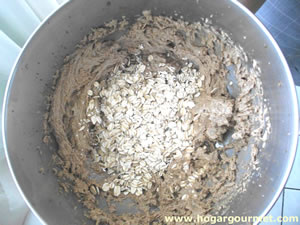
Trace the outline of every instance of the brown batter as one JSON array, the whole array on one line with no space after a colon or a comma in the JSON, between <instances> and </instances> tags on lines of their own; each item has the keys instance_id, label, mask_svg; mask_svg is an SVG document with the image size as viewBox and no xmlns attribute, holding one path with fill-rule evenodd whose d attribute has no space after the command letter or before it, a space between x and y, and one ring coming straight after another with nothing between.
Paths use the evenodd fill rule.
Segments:
<instances>
[{"instance_id":1,"label":"brown batter","mask_svg":"<svg viewBox=\"0 0 300 225\"><path fill-rule=\"evenodd\" d=\"M235 46L226 34L211 27L207 24L190 23L165 17L154 17L148 12L144 12L144 16L140 17L134 25L128 26L125 20L120 22L113 21L101 28L95 29L83 39L74 53L65 59L65 64L57 74L58 78L52 100L48 121L59 147L57 154L53 158L59 169L57 176L68 180L61 183L65 191L72 190L87 209L87 217L93 219L98 224L102 222L110 224L164 224L164 216L173 215L206 215L215 214L223 208L237 192L236 173L236 155L241 148L248 145L250 136L255 139L255 145L260 142L264 128L261 83L258 77L256 68L247 69L246 64L247 58L242 49ZM134 65L138 61L148 65L150 71L156 72L159 64L171 66L180 71L186 61L191 62L194 68L204 76L202 94L194 99L196 106L192 109L194 129L194 149L184 153L182 158L174 159L161 176L153 173L153 184L150 190L144 191L140 197L131 194L115 197L111 191L105 192L102 189L104 178L110 179L108 174L93 158L93 152L97 150L99 144L96 139L94 126L90 123L88 129L79 131L86 116L86 110L88 106L88 98L86 94L89 90L93 90L93 85L97 80L102 88L107 85L106 79L116 68L121 69L130 63ZM229 93L230 88L234 86L233 81L228 81L229 69L230 64L235 66L236 82L236 93ZM118 205L126 204L130 201L127 208L131 208L131 212L118 212ZM232 142L223 143L229 130L233 130ZM230 157L226 154L226 149L235 148L235 154ZM99 207L99 201L106 201L108 208ZM115 32L122 32L120 37L116 38ZM154 57L149 63L149 55ZM193 184L188 184L192 178ZM254 100L259 103L254 105Z\"/></svg>"}]
</instances>

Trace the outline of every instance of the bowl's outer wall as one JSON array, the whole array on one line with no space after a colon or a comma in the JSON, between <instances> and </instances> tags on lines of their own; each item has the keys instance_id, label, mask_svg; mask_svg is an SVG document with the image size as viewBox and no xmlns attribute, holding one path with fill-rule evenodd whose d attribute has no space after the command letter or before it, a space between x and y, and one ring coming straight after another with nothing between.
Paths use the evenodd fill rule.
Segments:
<instances>
[{"instance_id":1,"label":"bowl's outer wall","mask_svg":"<svg viewBox=\"0 0 300 225\"><path fill-rule=\"evenodd\" d=\"M213 23L222 28L252 56L259 61L262 69L261 77L266 99L270 100L271 112L272 133L267 143L265 151L259 157L261 164L261 176L254 176L246 192L238 196L232 204L230 212L234 215L260 215L274 202L286 180L294 158L297 139L298 119L297 104L295 91L289 70L277 46L269 36L250 14L231 1L187 0L125 0L91 0L87 1L73 0L56 12L44 23L27 44L22 53L11 76L7 91L5 111L3 117L6 121L3 128L6 136L7 156L16 181L27 202L34 211L45 223L58 225L71 224L82 224L85 219L80 205L76 211L72 209L78 205L74 198L65 194L59 194L56 178L51 170L51 156L56 146L50 147L42 143L43 135L43 115L46 110L46 95L50 93L53 75L63 62L63 58L74 50L75 46L91 29L113 19L119 19L124 15L131 19L136 17L142 10L149 9L156 15L173 15L175 10L188 21L198 21L203 17L211 17ZM44 168L45 174L39 173L40 168Z\"/></svg>"}]
</instances>

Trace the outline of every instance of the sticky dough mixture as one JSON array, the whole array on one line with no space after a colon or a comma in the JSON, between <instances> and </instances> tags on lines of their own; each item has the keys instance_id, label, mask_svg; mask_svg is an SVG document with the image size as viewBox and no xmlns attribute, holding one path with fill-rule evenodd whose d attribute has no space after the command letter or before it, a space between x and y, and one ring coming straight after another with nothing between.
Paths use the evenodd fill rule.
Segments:
<instances>
[{"instance_id":1,"label":"sticky dough mixture","mask_svg":"<svg viewBox=\"0 0 300 225\"><path fill-rule=\"evenodd\" d=\"M132 25L128 25L125 19L119 22L113 21L100 28L95 29L82 40L74 53L65 58L65 63L57 75L54 93L52 97L48 120L52 132L59 147L58 152L53 157L57 167L56 172L65 191L72 191L86 209L86 215L98 224L163 224L164 216L173 215L208 215L217 213L220 209L225 208L227 203L237 192L239 184L236 180L237 168L237 155L241 149L251 145L252 153L252 161L254 165L259 144L266 139L264 131L268 124L264 121L265 109L263 104L261 83L258 77L259 69L255 61L251 63L241 48L236 46L224 32L214 28L207 23L190 23L165 17L152 16L148 11ZM131 158L140 164L142 159L133 157L141 156L141 151L156 152L152 148L154 141L147 145L147 140L152 137L152 131L147 131L145 138L141 139L139 135L141 125L135 126L130 137L126 127L121 131L116 131L120 140L113 142L120 144L116 147L102 146L114 137L108 131L115 130L116 111L119 117L121 127L128 109L123 110L107 111L107 107L117 104L119 100L108 98L122 87L128 90L120 98L129 102L141 88L146 89L151 79L153 83L150 89L160 90L160 96L153 94L153 102L168 95L176 94L172 99L175 112L172 114L171 106L164 102L167 113L159 112L151 120L168 121L164 128L163 132L184 127L186 137L179 141L171 139L179 145L173 152L165 148L163 143L156 145L162 155L160 167L152 167L145 163L139 166L141 171L144 164L147 174L145 184L140 189L132 187L132 181L143 172L133 169L134 163L127 164L122 171L120 167ZM125 137L136 138L133 146L121 154L122 142ZM127 177L121 174L125 170L133 171L138 174L130 174L130 183L121 180ZM161 109L159 102L155 105L147 104L148 110ZM183 102L182 89L188 92L187 103ZM143 147L138 152L129 152L139 144ZM230 67L235 71L235 78L230 78ZM229 155L225 152L229 149L233 149L235 154ZM145 90L148 94L143 101L147 101L152 92ZM123 204L127 205L123 211L117 208ZM173 89L172 82L179 86L178 90ZM185 125L171 119L182 120ZM142 160L147 162L149 155ZM199 82L195 86L190 82ZM195 90L187 90L194 86Z\"/></svg>"}]
</instances>

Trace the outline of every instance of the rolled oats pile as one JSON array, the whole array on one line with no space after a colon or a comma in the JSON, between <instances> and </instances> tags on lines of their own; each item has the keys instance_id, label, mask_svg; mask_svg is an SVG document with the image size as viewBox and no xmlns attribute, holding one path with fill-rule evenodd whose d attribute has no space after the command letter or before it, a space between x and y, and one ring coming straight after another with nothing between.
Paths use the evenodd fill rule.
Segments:
<instances>
[{"instance_id":1,"label":"rolled oats pile","mask_svg":"<svg viewBox=\"0 0 300 225\"><path fill-rule=\"evenodd\" d=\"M111 74L104 87L95 81L92 89L87 92L89 103L87 109L87 123L92 122L95 126L94 131L100 146L98 152L94 152L94 158L107 173L113 175L118 173L119 177L109 182L105 182L102 187L103 191L108 191L112 189L115 196L120 195L121 191L125 196L129 193L139 196L146 190L151 189L153 180L151 175L156 174L161 176L165 170L174 159L181 158L186 151L193 151L193 120L191 110L195 105L193 99L200 96L202 84L204 78L196 69L192 69L192 63L187 62L180 72L176 72L174 67L161 64L159 70L153 73L143 64L132 65L124 70L116 70ZM79 130L83 130L87 126L83 125ZM150 54L147 60L152 59Z\"/></svg>"},{"instance_id":2,"label":"rolled oats pile","mask_svg":"<svg viewBox=\"0 0 300 225\"><path fill-rule=\"evenodd\" d=\"M258 163L256 157L268 136L270 122L265 118L268 111L263 100L263 89L259 78L260 70L256 61L249 59L241 47L237 45L220 29L213 27L208 21L193 23L161 16L152 16L148 10L130 26L124 17L122 21L114 20L90 32L78 45L74 53L66 57L63 67L57 72L46 123L46 135L53 135L59 150L52 156L59 183L65 192L71 192L84 207L85 211L78 211L99 224L164 224L163 219L165 215L217 215L226 211L228 203L245 187L249 174ZM239 170L238 157L240 151L248 152L252 160L248 166L248 170L237 179Z\"/></svg>"}]
</instances>

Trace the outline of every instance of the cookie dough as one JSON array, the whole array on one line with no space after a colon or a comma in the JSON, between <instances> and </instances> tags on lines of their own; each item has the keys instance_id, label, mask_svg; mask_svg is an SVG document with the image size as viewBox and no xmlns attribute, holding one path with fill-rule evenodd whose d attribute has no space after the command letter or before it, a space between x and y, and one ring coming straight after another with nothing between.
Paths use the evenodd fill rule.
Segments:
<instances>
[{"instance_id":1,"label":"cookie dough","mask_svg":"<svg viewBox=\"0 0 300 225\"><path fill-rule=\"evenodd\" d=\"M64 65L56 75L55 89L51 99L51 105L49 113L47 134L52 133L58 145L58 151L53 157L57 169L57 175L64 190L73 192L86 209L86 215L98 224L164 224L164 216L177 215L207 215L216 214L226 208L231 198L237 195L239 184L236 179L238 151L250 145L250 136L257 155L257 147L262 140L265 128L269 126L265 120L266 111L262 100L263 96L257 63L250 61L242 48L234 44L227 34L205 22L191 23L182 20L159 16L153 16L147 11L130 26L125 19L121 21L112 21L99 28L95 29L80 42L73 54L66 57ZM193 131L192 148L181 152L182 157L172 157L166 168L160 173L152 173L151 178L151 185L138 194L126 193L118 188L110 187L112 180L118 178L117 170L109 172L107 167L101 162L103 155L97 153L100 148L98 120L106 120L99 110L100 119L88 117L87 112L91 100L101 108L101 96L97 94L97 90L107 90L110 84L108 79L119 71L125 71L131 65L145 65L148 75L153 78L159 70L167 70L167 67L174 68L173 75L181 74L183 68L189 67L203 77L199 95L195 94L193 100L195 104L190 111L192 117ZM227 155L227 149L233 149L233 155ZM232 70L236 74L232 78Z\"/></svg>"}]
</instances>

